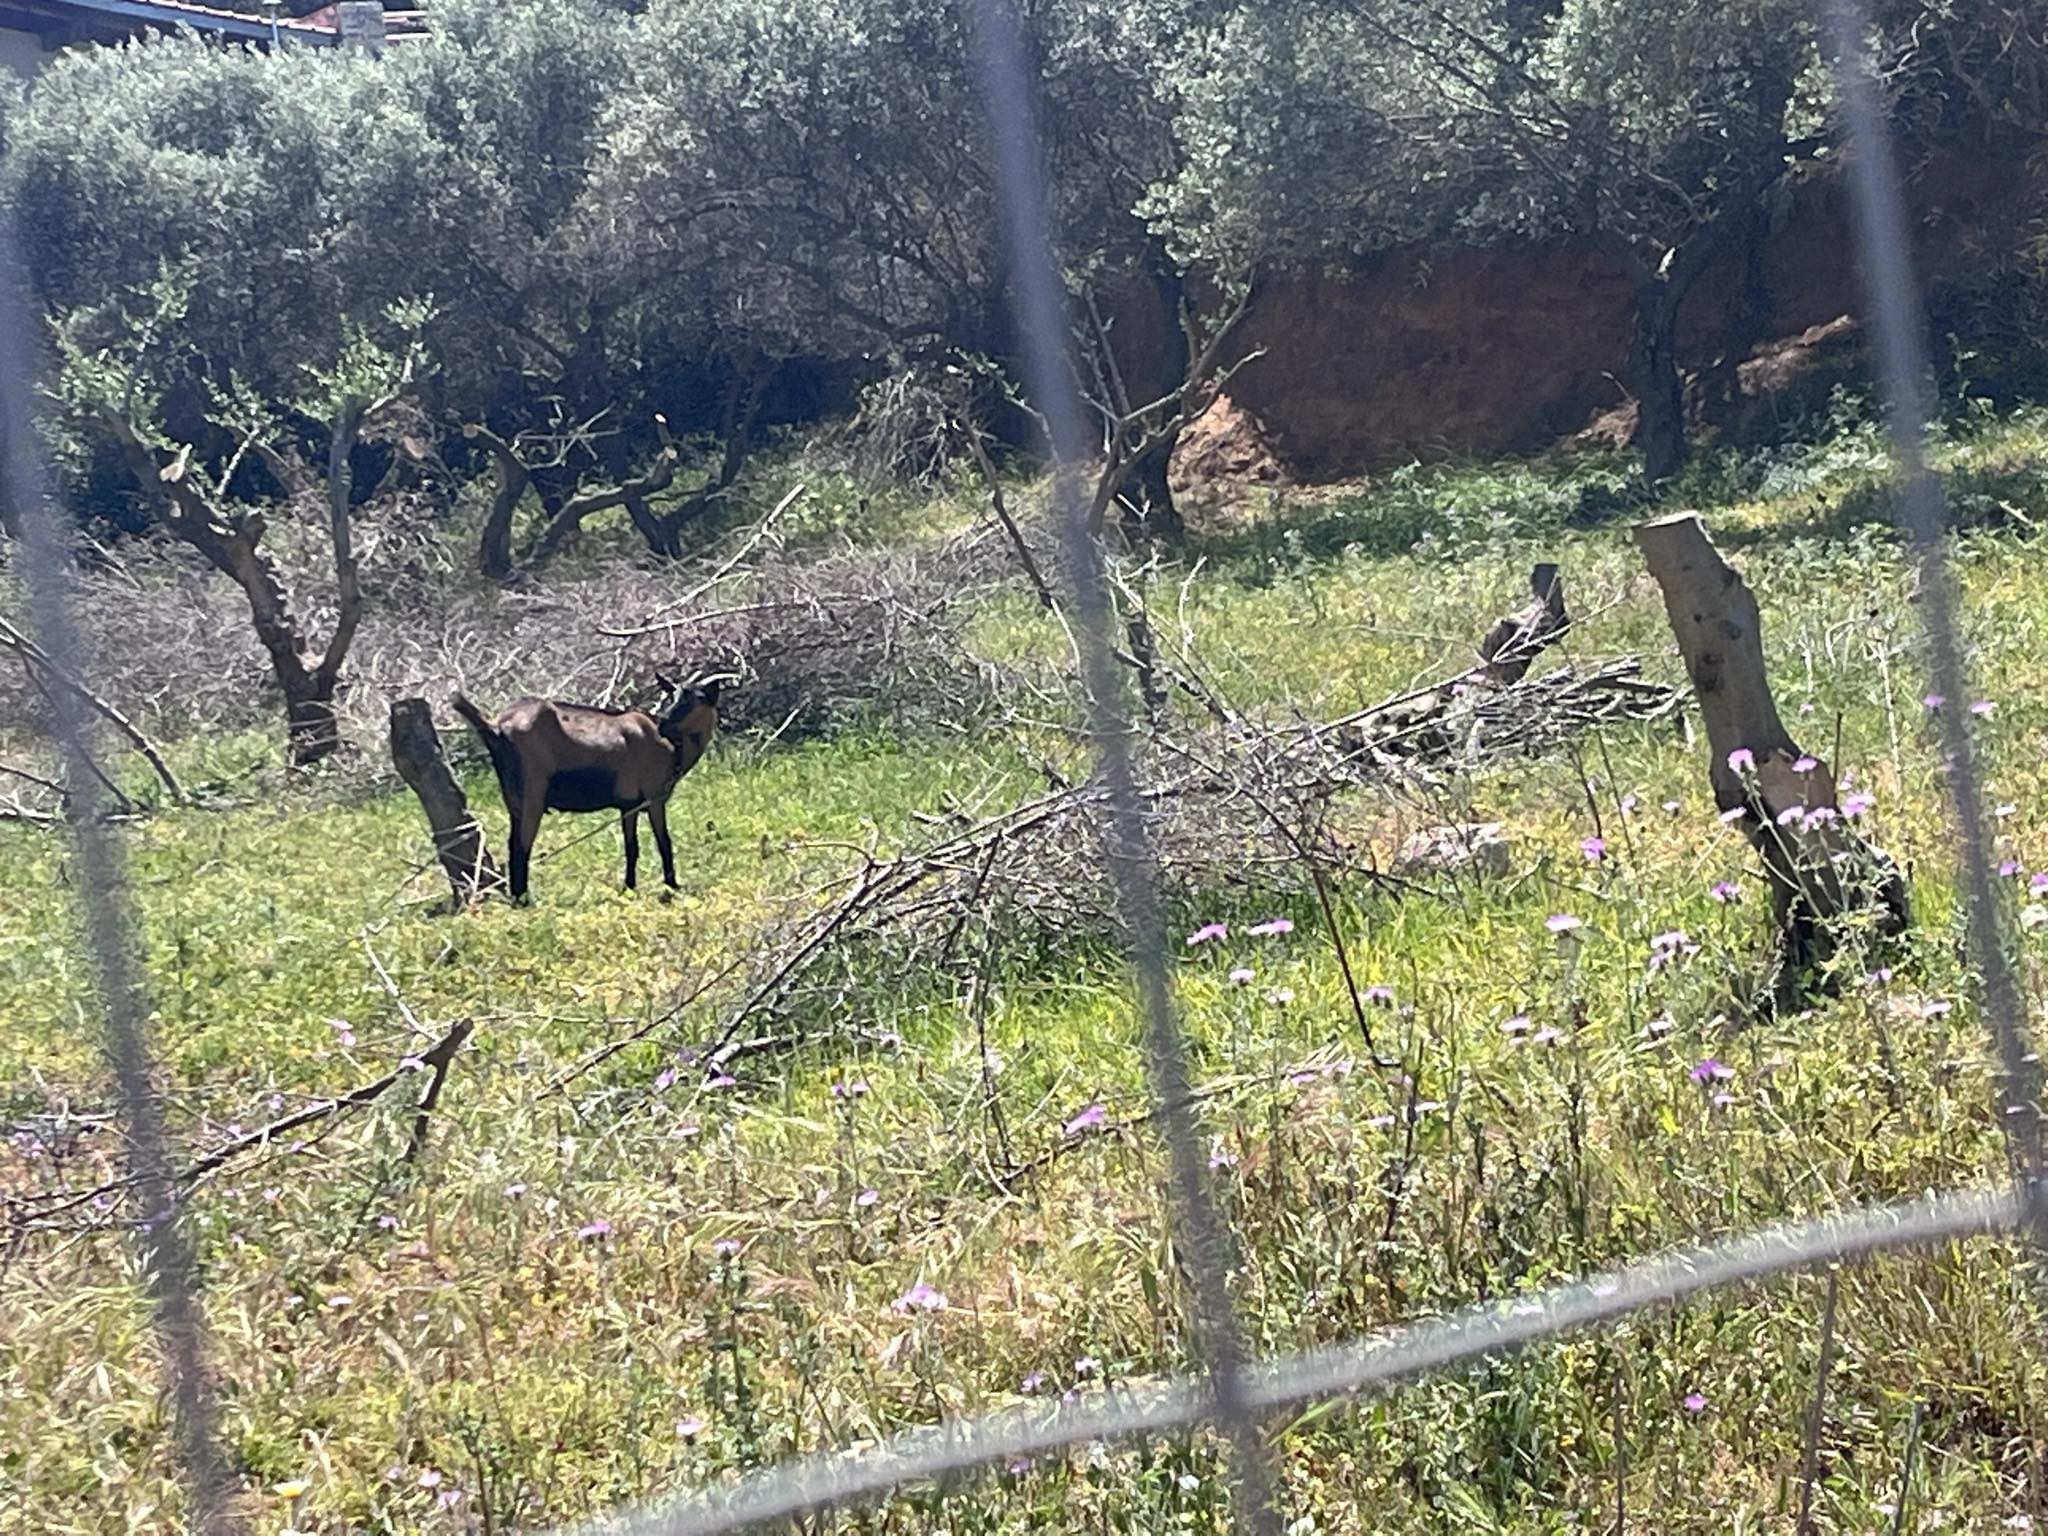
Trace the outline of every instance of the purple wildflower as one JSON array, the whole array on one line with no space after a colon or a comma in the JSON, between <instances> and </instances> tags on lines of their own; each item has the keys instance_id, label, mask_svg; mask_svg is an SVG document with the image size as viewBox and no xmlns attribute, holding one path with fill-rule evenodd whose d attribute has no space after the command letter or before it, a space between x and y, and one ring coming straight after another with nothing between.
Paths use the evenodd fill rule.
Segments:
<instances>
[{"instance_id":1,"label":"purple wildflower","mask_svg":"<svg viewBox=\"0 0 2048 1536\"><path fill-rule=\"evenodd\" d=\"M1845 816L1851 819L1859 818L1874 807L1875 797L1869 793L1860 791L1848 795L1843 799L1840 809Z\"/></svg>"},{"instance_id":2,"label":"purple wildflower","mask_svg":"<svg viewBox=\"0 0 2048 1536\"><path fill-rule=\"evenodd\" d=\"M1980 699L1970 703L1969 711L1974 717L1985 718L1991 716L1997 707L1995 701Z\"/></svg>"},{"instance_id":3,"label":"purple wildflower","mask_svg":"<svg viewBox=\"0 0 2048 1536\"><path fill-rule=\"evenodd\" d=\"M1607 847L1605 840L1598 836L1589 836L1581 840L1579 847L1587 862L1598 863L1604 858Z\"/></svg>"},{"instance_id":4,"label":"purple wildflower","mask_svg":"<svg viewBox=\"0 0 2048 1536\"><path fill-rule=\"evenodd\" d=\"M1103 1127L1106 1120L1106 1108L1098 1101L1086 1107L1064 1125L1063 1134L1069 1138Z\"/></svg>"},{"instance_id":5,"label":"purple wildflower","mask_svg":"<svg viewBox=\"0 0 2048 1536\"><path fill-rule=\"evenodd\" d=\"M1633 793L1628 793L1623 796L1619 803L1619 808L1624 817L1633 814L1639 803L1638 796Z\"/></svg>"},{"instance_id":6,"label":"purple wildflower","mask_svg":"<svg viewBox=\"0 0 2048 1536\"><path fill-rule=\"evenodd\" d=\"M1820 765L1818 760L1809 754L1802 754L1792 763L1793 771L1802 774L1810 773L1817 769Z\"/></svg>"},{"instance_id":7,"label":"purple wildflower","mask_svg":"<svg viewBox=\"0 0 2048 1536\"><path fill-rule=\"evenodd\" d=\"M1928 710L1938 712L1947 702L1944 695L1934 692L1929 692L1921 701Z\"/></svg>"},{"instance_id":8,"label":"purple wildflower","mask_svg":"<svg viewBox=\"0 0 2048 1536\"><path fill-rule=\"evenodd\" d=\"M1676 1025L1668 1014L1661 1014L1650 1019L1644 1027L1644 1034L1651 1038L1657 1038L1669 1033Z\"/></svg>"},{"instance_id":9,"label":"purple wildflower","mask_svg":"<svg viewBox=\"0 0 2048 1536\"><path fill-rule=\"evenodd\" d=\"M1525 1014L1517 1014L1504 1022L1501 1027L1503 1032L1511 1036L1526 1034L1531 1028L1531 1019Z\"/></svg>"},{"instance_id":10,"label":"purple wildflower","mask_svg":"<svg viewBox=\"0 0 2048 1536\"><path fill-rule=\"evenodd\" d=\"M934 1312L945 1309L948 1303L944 1295L923 1281L919 1281L893 1303L895 1310L906 1313L917 1311Z\"/></svg>"},{"instance_id":11,"label":"purple wildflower","mask_svg":"<svg viewBox=\"0 0 2048 1536\"><path fill-rule=\"evenodd\" d=\"M2022 871L2023 867L2020 861L2008 858L2000 863L1998 870L1999 877L2009 879L2015 877Z\"/></svg>"},{"instance_id":12,"label":"purple wildflower","mask_svg":"<svg viewBox=\"0 0 2048 1536\"><path fill-rule=\"evenodd\" d=\"M741 1244L735 1239L726 1238L718 1240L713 1244L714 1253L723 1258L729 1258L737 1256L741 1249Z\"/></svg>"},{"instance_id":13,"label":"purple wildflower","mask_svg":"<svg viewBox=\"0 0 2048 1536\"><path fill-rule=\"evenodd\" d=\"M1687 1395L1682 1401L1682 1405L1686 1412L1697 1415L1707 1407L1707 1398L1702 1394L1696 1391Z\"/></svg>"},{"instance_id":14,"label":"purple wildflower","mask_svg":"<svg viewBox=\"0 0 2048 1536\"><path fill-rule=\"evenodd\" d=\"M866 1208L875 1204L879 1198L879 1192L872 1188L866 1188L858 1193L854 1202L857 1207Z\"/></svg>"},{"instance_id":15,"label":"purple wildflower","mask_svg":"<svg viewBox=\"0 0 2048 1536\"><path fill-rule=\"evenodd\" d=\"M677 1437L686 1441L693 1440L705 1430L705 1421L698 1417L688 1416L675 1421L674 1430Z\"/></svg>"},{"instance_id":16,"label":"purple wildflower","mask_svg":"<svg viewBox=\"0 0 2048 1536\"><path fill-rule=\"evenodd\" d=\"M668 1067L658 1074L654 1082L655 1092L661 1092L666 1090L676 1081L677 1073L676 1068Z\"/></svg>"},{"instance_id":17,"label":"purple wildflower","mask_svg":"<svg viewBox=\"0 0 2048 1536\"><path fill-rule=\"evenodd\" d=\"M703 1086L707 1089L723 1089L737 1086L737 1079L728 1073L721 1073L706 1080Z\"/></svg>"},{"instance_id":18,"label":"purple wildflower","mask_svg":"<svg viewBox=\"0 0 2048 1536\"><path fill-rule=\"evenodd\" d=\"M1375 983L1364 990L1363 997L1366 1002L1390 1007L1395 1002L1395 994L1392 987Z\"/></svg>"},{"instance_id":19,"label":"purple wildflower","mask_svg":"<svg viewBox=\"0 0 2048 1536\"><path fill-rule=\"evenodd\" d=\"M2029 885L2030 893L2037 896L2048 893L2048 871L2037 872L2030 877Z\"/></svg>"},{"instance_id":20,"label":"purple wildflower","mask_svg":"<svg viewBox=\"0 0 2048 1536\"><path fill-rule=\"evenodd\" d=\"M1933 1000L1925 1003L1921 1009L1922 1019L1931 1019L1944 1016L1953 1011L1953 1004L1946 1000Z\"/></svg>"},{"instance_id":21,"label":"purple wildflower","mask_svg":"<svg viewBox=\"0 0 2048 1536\"><path fill-rule=\"evenodd\" d=\"M1755 760L1753 752L1745 747L1738 747L1729 753L1726 761L1730 770L1739 774L1747 774L1755 769Z\"/></svg>"},{"instance_id":22,"label":"purple wildflower","mask_svg":"<svg viewBox=\"0 0 2048 1536\"><path fill-rule=\"evenodd\" d=\"M1563 1038L1563 1032L1556 1027L1546 1025L1530 1036L1531 1043L1539 1045L1546 1045L1555 1043Z\"/></svg>"},{"instance_id":23,"label":"purple wildflower","mask_svg":"<svg viewBox=\"0 0 2048 1536\"><path fill-rule=\"evenodd\" d=\"M1715 884L1710 890L1709 894L1716 901L1725 904L1733 903L1740 900L1741 894L1740 888L1736 883L1724 880Z\"/></svg>"},{"instance_id":24,"label":"purple wildflower","mask_svg":"<svg viewBox=\"0 0 2048 1536\"><path fill-rule=\"evenodd\" d=\"M1033 1371L1023 1378L1020 1384L1020 1389L1023 1393L1032 1394L1041 1390L1045 1383L1045 1377L1042 1371Z\"/></svg>"},{"instance_id":25,"label":"purple wildflower","mask_svg":"<svg viewBox=\"0 0 2048 1536\"><path fill-rule=\"evenodd\" d=\"M1734 1078L1734 1071L1716 1058L1709 1057L1699 1063L1691 1069L1689 1075L1692 1081L1702 1084L1712 1081L1724 1081Z\"/></svg>"},{"instance_id":26,"label":"purple wildflower","mask_svg":"<svg viewBox=\"0 0 2048 1536\"><path fill-rule=\"evenodd\" d=\"M1232 969L1228 974L1228 979L1232 984L1240 986L1249 984L1254 978L1254 971L1250 968L1241 966Z\"/></svg>"},{"instance_id":27,"label":"purple wildflower","mask_svg":"<svg viewBox=\"0 0 2048 1536\"><path fill-rule=\"evenodd\" d=\"M1295 925L1285 917L1272 919L1252 926L1246 930L1249 935L1258 937L1279 936L1290 933Z\"/></svg>"},{"instance_id":28,"label":"purple wildflower","mask_svg":"<svg viewBox=\"0 0 2048 1536\"><path fill-rule=\"evenodd\" d=\"M1556 913L1546 918L1546 927L1553 935L1562 935L1583 928L1583 920L1574 915L1565 913Z\"/></svg>"},{"instance_id":29,"label":"purple wildflower","mask_svg":"<svg viewBox=\"0 0 2048 1536\"><path fill-rule=\"evenodd\" d=\"M1191 947L1215 940L1221 940L1227 937L1228 929L1226 924L1218 922L1203 925L1187 937L1186 944Z\"/></svg>"},{"instance_id":30,"label":"purple wildflower","mask_svg":"<svg viewBox=\"0 0 2048 1536\"><path fill-rule=\"evenodd\" d=\"M1725 825L1730 825L1745 818L1748 813L1746 807L1737 806L1719 813L1718 820Z\"/></svg>"},{"instance_id":31,"label":"purple wildflower","mask_svg":"<svg viewBox=\"0 0 2048 1536\"><path fill-rule=\"evenodd\" d=\"M586 1224L578 1229L576 1235L579 1240L589 1240L604 1237L610 1233L612 1227L608 1221L600 1219Z\"/></svg>"}]
</instances>

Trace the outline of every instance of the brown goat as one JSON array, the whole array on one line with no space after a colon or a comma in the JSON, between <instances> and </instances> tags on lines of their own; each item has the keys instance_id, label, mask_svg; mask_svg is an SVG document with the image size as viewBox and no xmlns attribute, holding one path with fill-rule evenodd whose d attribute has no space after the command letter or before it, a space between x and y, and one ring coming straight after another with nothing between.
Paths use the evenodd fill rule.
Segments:
<instances>
[{"instance_id":1,"label":"brown goat","mask_svg":"<svg viewBox=\"0 0 2048 1536\"><path fill-rule=\"evenodd\" d=\"M717 726L718 681L681 689L665 682L672 696L659 715L527 698L518 700L492 720L462 695L454 696L453 707L479 736L490 755L510 816L508 859L511 894L516 901L527 896L530 857L541 819L549 808L576 813L612 809L621 812L627 890L637 887L638 817L645 811L655 836L668 888L678 885L665 808L676 782L701 758Z\"/></svg>"}]
</instances>

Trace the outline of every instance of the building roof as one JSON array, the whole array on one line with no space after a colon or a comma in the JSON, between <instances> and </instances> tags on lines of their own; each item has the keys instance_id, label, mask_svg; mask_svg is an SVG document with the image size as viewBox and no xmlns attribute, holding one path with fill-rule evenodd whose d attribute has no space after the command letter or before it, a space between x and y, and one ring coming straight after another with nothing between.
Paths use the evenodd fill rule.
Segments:
<instances>
[{"instance_id":1,"label":"building roof","mask_svg":"<svg viewBox=\"0 0 2048 1536\"><path fill-rule=\"evenodd\" d=\"M189 28L200 33L261 43L286 38L316 46L331 46L339 40L336 8L332 0L309 9L306 0L282 0L275 17L187 0L0 0L0 25L78 40L109 40L144 29L173 30ZM422 35L424 18L419 11L386 11L387 41Z\"/></svg>"}]
</instances>

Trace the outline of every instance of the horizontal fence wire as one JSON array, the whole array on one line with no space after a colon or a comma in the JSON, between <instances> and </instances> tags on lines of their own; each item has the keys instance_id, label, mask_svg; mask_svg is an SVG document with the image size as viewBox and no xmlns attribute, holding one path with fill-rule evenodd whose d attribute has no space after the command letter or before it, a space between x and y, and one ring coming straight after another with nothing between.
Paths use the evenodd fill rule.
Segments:
<instances>
[{"instance_id":1,"label":"horizontal fence wire","mask_svg":"<svg viewBox=\"0 0 2048 1536\"><path fill-rule=\"evenodd\" d=\"M2003 1184L1784 1224L1618 1266L1582 1280L1391 1329L1374 1337L1299 1354L1253 1368L1245 1377L1246 1406L1261 1416L1298 1405L1371 1394L1703 1292L1837 1261L2011 1231L2020 1223L2021 1201L2011 1185ZM1212 1417L1211 1396L1202 1377L1183 1377L1152 1383L1129 1383L1073 1405L1013 1408L962 1422L913 1429L865 1450L828 1452L762 1471L732 1485L563 1528L564 1536L714 1536L873 1500L905 1485L925 1483L1086 1443L1185 1430Z\"/></svg>"}]
</instances>

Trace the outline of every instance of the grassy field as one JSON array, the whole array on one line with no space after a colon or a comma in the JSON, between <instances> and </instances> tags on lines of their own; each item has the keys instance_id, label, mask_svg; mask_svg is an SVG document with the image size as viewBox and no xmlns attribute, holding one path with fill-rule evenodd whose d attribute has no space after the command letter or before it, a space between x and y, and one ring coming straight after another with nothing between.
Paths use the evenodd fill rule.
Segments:
<instances>
[{"instance_id":1,"label":"grassy field","mask_svg":"<svg viewBox=\"0 0 2048 1536\"><path fill-rule=\"evenodd\" d=\"M125 832L174 1124L194 1151L384 1073L455 1020L475 1020L419 1166L403 1165L409 1090L208 1178L194 1204L220 1398L253 1529L333 1532L532 1528L905 1426L1188 1366L1187 1311L1161 1204L1165 1152L1150 1131L1068 1129L1143 1112L1144 1080L1124 976L1108 939L1049 961L997 948L985 993L986 1063L961 996L876 975L852 984L797 1051L749 1056L717 1087L677 1053L715 1027L708 999L588 1071L578 1065L819 904L864 844L914 846L928 811L1012 804L1042 787L1001 731L909 737L884 721L793 748L724 740L677 793L683 891L621 893L616 833L595 819L550 821L531 907L447 917L411 801L336 777L288 784L262 739L181 748L189 777L228 776L248 804L161 814ZM1759 868L1704 788L1705 746L1674 724L1612 726L1563 753L1347 801L1344 835L1385 855L1414 829L1458 817L1502 820L1513 842L1507 877L1339 890L1346 945L1414 1084L1370 1066L1312 904L1183 892L1175 930L1228 926L1173 958L1220 1190L1242 1244L1235 1292L1259 1351L1297 1349L1772 1220L1988 1179L2004 1170L1984 1028L1971 995L1907 560L1891 538L1876 438L1850 424L1819 446L1709 464L1682 488L1759 592L1781 703L1797 731L1875 798L1870 834L1911 870L1917 926L1900 953L1811 1012L1763 1020L1746 1007L1766 969L1768 913ZM1605 1531L1622 1478L1634 1529L1696 1533L1790 1529L1826 1278L1812 1274L1720 1294L1363 1403L1270 1424L1291 1533ZM1577 614L1573 659L1632 652L1659 678L1679 673L1656 593L1630 547L1620 471L1599 465L1400 474L1366 490L1276 499L1207 540L1183 612L1218 680L1246 710L1332 716L1457 669L1540 557L1561 562ZM1886 1530L1915 1407L1922 1441L1908 1529L1981 1531L2048 1523L2048 1368L2040 1294L2015 1245L1983 1242L1847 1268L1816 1504L1822 1531ZM179 1507L138 1275L115 1233L17 1233L0 1272L0 1530L168 1529ZM2029 1003L2048 999L2027 876L2047 865L2048 417L1981 423L1943 447L1965 531L1957 546L1985 754ZM0 1109L0 1190L92 1185L116 1168L110 1134L56 1137L30 1116L106 1102L64 844L47 832L0 829ZM1223 1530L1217 1447L1203 1435L1079 1449L835 1522L872 1532ZM1022 593L977 615L970 643L996 658L1056 657L1065 642ZM1699 951L1652 967L1652 938L1680 929ZM481 776L469 785L496 835L503 815ZM1176 606L1186 568L1157 576Z\"/></svg>"}]
</instances>

